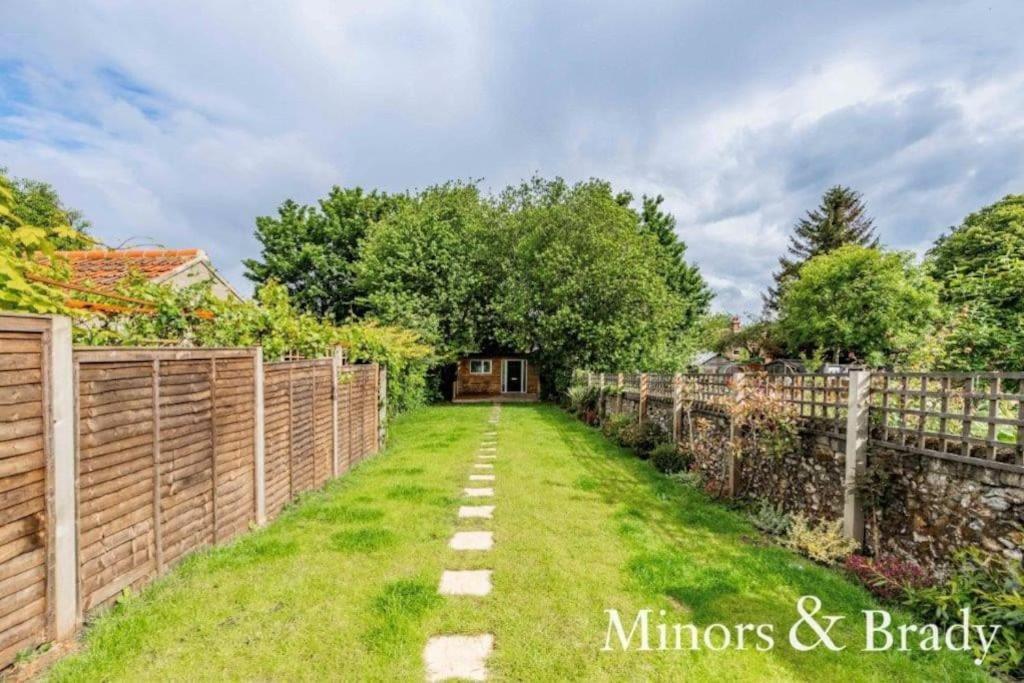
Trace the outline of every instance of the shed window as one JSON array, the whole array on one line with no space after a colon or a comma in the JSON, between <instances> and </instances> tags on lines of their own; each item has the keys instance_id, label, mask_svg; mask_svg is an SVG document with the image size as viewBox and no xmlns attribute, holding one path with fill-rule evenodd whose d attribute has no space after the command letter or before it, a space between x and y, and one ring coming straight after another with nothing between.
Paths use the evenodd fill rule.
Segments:
<instances>
[{"instance_id":1,"label":"shed window","mask_svg":"<svg viewBox=\"0 0 1024 683\"><path fill-rule=\"evenodd\" d=\"M484 374L489 375L492 371L492 361L488 359L486 360L470 360L470 374Z\"/></svg>"}]
</instances>

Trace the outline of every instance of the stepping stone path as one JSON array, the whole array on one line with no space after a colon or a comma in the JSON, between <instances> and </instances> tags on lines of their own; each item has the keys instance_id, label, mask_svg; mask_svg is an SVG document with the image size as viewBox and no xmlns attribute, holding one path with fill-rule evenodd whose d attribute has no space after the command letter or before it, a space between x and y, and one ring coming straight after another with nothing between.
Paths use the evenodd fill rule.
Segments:
<instances>
[{"instance_id":1,"label":"stepping stone path","mask_svg":"<svg viewBox=\"0 0 1024 683\"><path fill-rule=\"evenodd\" d=\"M489 550L493 545L493 532L487 531L461 531L455 533L449 543L449 547L455 550Z\"/></svg>"},{"instance_id":2,"label":"stepping stone path","mask_svg":"<svg viewBox=\"0 0 1024 683\"><path fill-rule=\"evenodd\" d=\"M495 506L491 505L489 506L460 506L458 514L459 518L474 518L491 519Z\"/></svg>"},{"instance_id":3,"label":"stepping stone path","mask_svg":"<svg viewBox=\"0 0 1024 683\"><path fill-rule=\"evenodd\" d=\"M488 678L487 660L493 650L495 637L491 634L473 635L437 635L429 638L423 653L427 681L442 681L452 679L482 681ZM490 595L492 588L492 569L472 569L468 570L444 570L438 588L439 594L459 599L475 598ZM493 546L495 540L491 530L456 531L448 544L451 549L459 551L489 551ZM487 430L477 457L481 460L493 461L497 456L497 439L496 426L500 418L500 405L495 405L488 421L491 426ZM495 505L463 505L458 508L458 519L492 519ZM494 496L494 487L464 487L464 495L469 498L489 498ZM483 474L470 472L469 482L494 482L496 477L491 473ZM478 470L494 470L493 463L476 462L472 468Z\"/></svg>"},{"instance_id":4,"label":"stepping stone path","mask_svg":"<svg viewBox=\"0 0 1024 683\"><path fill-rule=\"evenodd\" d=\"M429 639L424 652L424 659L426 666L426 679L431 682L452 679L460 679L476 681L483 681L487 679L486 659L492 651L494 638L489 634L471 636L435 636Z\"/></svg>"},{"instance_id":5,"label":"stepping stone path","mask_svg":"<svg viewBox=\"0 0 1024 683\"><path fill-rule=\"evenodd\" d=\"M438 592L444 595L462 595L483 596L489 594L492 588L491 579L492 570L471 570L457 571L445 570L442 576Z\"/></svg>"}]
</instances>

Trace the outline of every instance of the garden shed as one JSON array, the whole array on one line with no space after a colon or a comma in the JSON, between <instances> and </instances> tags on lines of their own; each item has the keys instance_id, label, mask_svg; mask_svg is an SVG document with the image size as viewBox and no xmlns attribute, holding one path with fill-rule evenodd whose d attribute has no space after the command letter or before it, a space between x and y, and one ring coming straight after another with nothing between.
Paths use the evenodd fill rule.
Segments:
<instances>
[{"instance_id":1,"label":"garden shed","mask_svg":"<svg viewBox=\"0 0 1024 683\"><path fill-rule=\"evenodd\" d=\"M531 362L530 354L501 349L495 349L465 356L458 361L452 389L452 397L455 402L491 401L535 401L539 399L540 389L540 378L537 366Z\"/></svg>"}]
</instances>

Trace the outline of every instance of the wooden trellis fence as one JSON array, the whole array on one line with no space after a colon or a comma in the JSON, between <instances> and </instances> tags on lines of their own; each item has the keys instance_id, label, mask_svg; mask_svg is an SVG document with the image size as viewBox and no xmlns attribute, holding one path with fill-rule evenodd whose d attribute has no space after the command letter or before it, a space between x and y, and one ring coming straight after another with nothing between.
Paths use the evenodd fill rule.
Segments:
<instances>
[{"instance_id":1,"label":"wooden trellis fence","mask_svg":"<svg viewBox=\"0 0 1024 683\"><path fill-rule=\"evenodd\" d=\"M635 401L638 421L647 419L649 401L671 401L673 439L679 441L683 414L697 413L729 419L732 409L745 400L760 396L787 404L803 429L837 439L845 450L845 531L852 537L861 538L864 530L858 481L864 476L869 446L1020 474L1024 474L1024 373L996 372L962 373L880 372L856 370L846 374L803 373L784 375L757 373L621 374L582 372L575 375L594 387L613 388L618 395L618 411L622 411L622 394ZM734 471L734 462L728 462L725 470Z\"/></svg>"}]
</instances>

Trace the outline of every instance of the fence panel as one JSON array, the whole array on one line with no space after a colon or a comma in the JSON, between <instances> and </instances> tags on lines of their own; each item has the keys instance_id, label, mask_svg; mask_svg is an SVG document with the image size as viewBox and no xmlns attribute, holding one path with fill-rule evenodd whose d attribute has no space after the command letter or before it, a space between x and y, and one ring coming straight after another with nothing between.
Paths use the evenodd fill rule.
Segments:
<instances>
[{"instance_id":1,"label":"fence panel","mask_svg":"<svg viewBox=\"0 0 1024 683\"><path fill-rule=\"evenodd\" d=\"M291 431L292 427L291 412L292 395L290 376L292 369L285 363L267 363L264 367L264 392L265 478L266 513L268 519L273 519L290 499L292 494L291 477Z\"/></svg>"},{"instance_id":2,"label":"fence panel","mask_svg":"<svg viewBox=\"0 0 1024 683\"><path fill-rule=\"evenodd\" d=\"M139 588L189 553L229 539L245 530L255 517L253 441L255 408L254 373L255 352L247 349L200 350L80 348L74 356L78 401L78 440L77 444L79 603L83 613L113 600L125 588Z\"/></svg>"},{"instance_id":3,"label":"fence panel","mask_svg":"<svg viewBox=\"0 0 1024 683\"><path fill-rule=\"evenodd\" d=\"M1024 472L1024 373L996 372L969 373L875 372L872 377L870 414L873 427L872 445L907 451L1004 470Z\"/></svg>"},{"instance_id":4,"label":"fence panel","mask_svg":"<svg viewBox=\"0 0 1024 683\"><path fill-rule=\"evenodd\" d=\"M339 380L340 397L338 414L339 424L339 432L342 436L341 451L343 470L378 451L378 420L379 416L378 395L378 366L374 364L343 366Z\"/></svg>"},{"instance_id":5,"label":"fence panel","mask_svg":"<svg viewBox=\"0 0 1024 683\"><path fill-rule=\"evenodd\" d=\"M265 364L264 393L266 505L268 519L275 517L286 504L300 493L320 487L331 477L333 471L334 435L331 423L333 416L333 358L288 361Z\"/></svg>"},{"instance_id":6,"label":"fence panel","mask_svg":"<svg viewBox=\"0 0 1024 683\"><path fill-rule=\"evenodd\" d=\"M18 651L45 642L52 634L49 596L51 589L49 554L49 446L46 426L48 414L44 383L46 368L46 332L15 319L0 318L0 666L11 660Z\"/></svg>"}]
</instances>

